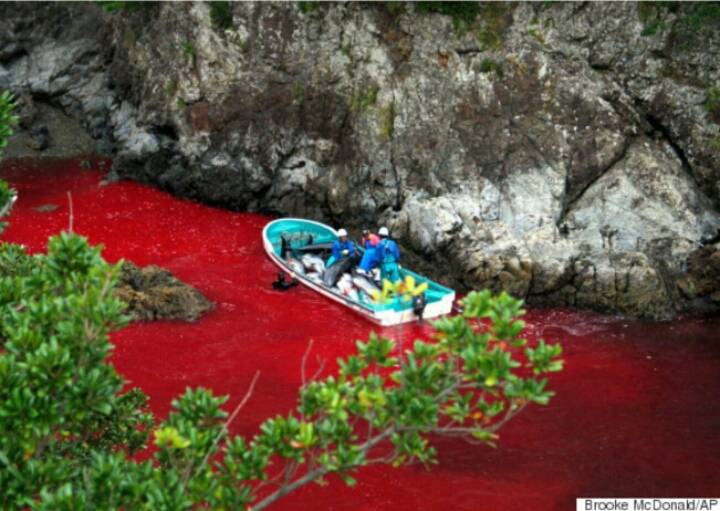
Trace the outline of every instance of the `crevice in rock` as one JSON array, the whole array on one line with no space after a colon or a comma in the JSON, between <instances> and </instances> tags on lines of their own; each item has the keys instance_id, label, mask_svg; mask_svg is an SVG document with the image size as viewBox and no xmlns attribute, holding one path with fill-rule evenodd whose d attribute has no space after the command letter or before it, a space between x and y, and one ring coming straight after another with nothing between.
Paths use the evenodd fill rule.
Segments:
<instances>
[{"instance_id":1,"label":"crevice in rock","mask_svg":"<svg viewBox=\"0 0 720 511\"><path fill-rule=\"evenodd\" d=\"M485 50L478 48L457 48L453 50L461 57L476 54L481 53Z\"/></svg>"},{"instance_id":2,"label":"crevice in rock","mask_svg":"<svg viewBox=\"0 0 720 511\"><path fill-rule=\"evenodd\" d=\"M687 158L683 150L673 138L668 128L656 117L650 113L646 113L645 118L650 126L652 127L655 132L661 135L662 139L666 141L673 150L680 161L683 169L695 180L695 176L692 167Z\"/></svg>"},{"instance_id":3,"label":"crevice in rock","mask_svg":"<svg viewBox=\"0 0 720 511\"><path fill-rule=\"evenodd\" d=\"M10 67L16 62L25 57L29 55L26 49L22 47L15 47L3 52L0 55L0 64L6 67Z\"/></svg>"},{"instance_id":4,"label":"crevice in rock","mask_svg":"<svg viewBox=\"0 0 720 511\"><path fill-rule=\"evenodd\" d=\"M627 139L625 139L620 153L616 156L592 179L573 197L565 197L562 211L557 220L556 225L562 234L567 234L567 229L564 225L567 216L572 209L584 196L587 191L601 178L616 165L624 159L631 144ZM566 177L565 193L567 194L568 187L567 176Z\"/></svg>"},{"instance_id":5,"label":"crevice in rock","mask_svg":"<svg viewBox=\"0 0 720 511\"><path fill-rule=\"evenodd\" d=\"M588 63L591 68L598 71L607 71L611 69L612 68L611 64L603 62L599 62L590 60Z\"/></svg>"},{"instance_id":6,"label":"crevice in rock","mask_svg":"<svg viewBox=\"0 0 720 511\"><path fill-rule=\"evenodd\" d=\"M178 132L176 127L172 125L166 124L168 125L160 125L154 126L153 131L155 135L168 138L172 140L178 140L179 138Z\"/></svg>"}]
</instances>

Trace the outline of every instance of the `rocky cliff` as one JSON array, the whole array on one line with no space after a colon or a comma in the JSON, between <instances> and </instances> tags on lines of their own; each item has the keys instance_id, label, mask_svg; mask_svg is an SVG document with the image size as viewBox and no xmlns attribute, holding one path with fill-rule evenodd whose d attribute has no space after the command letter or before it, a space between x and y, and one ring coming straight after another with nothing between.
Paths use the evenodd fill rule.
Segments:
<instances>
[{"instance_id":1,"label":"rocky cliff","mask_svg":"<svg viewBox=\"0 0 720 511\"><path fill-rule=\"evenodd\" d=\"M166 3L108 14L95 4L0 4L0 85L37 102L47 103L80 120L104 150L113 150L116 174L149 182L186 197L239 210L258 210L305 216L357 227L387 224L402 244L431 262L436 272L462 286L504 289L535 304L564 305L659 319L684 311L717 312L720 308L718 273L720 222L720 17L718 4L546 3L479 4L443 9L444 4L342 3Z\"/></svg>"}]
</instances>

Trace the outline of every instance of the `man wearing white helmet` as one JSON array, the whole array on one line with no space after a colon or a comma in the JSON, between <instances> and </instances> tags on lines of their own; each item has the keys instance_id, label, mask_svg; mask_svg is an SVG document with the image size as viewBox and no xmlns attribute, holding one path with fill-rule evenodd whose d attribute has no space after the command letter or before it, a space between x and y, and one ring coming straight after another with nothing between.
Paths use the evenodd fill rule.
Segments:
<instances>
[{"instance_id":1,"label":"man wearing white helmet","mask_svg":"<svg viewBox=\"0 0 720 511\"><path fill-rule=\"evenodd\" d=\"M394 282L401 280L398 263L400 259L399 247L395 241L389 238L389 232L387 227L381 227L378 232L381 240L378 246L378 258L380 263L382 279Z\"/></svg>"},{"instance_id":2,"label":"man wearing white helmet","mask_svg":"<svg viewBox=\"0 0 720 511\"><path fill-rule=\"evenodd\" d=\"M348 233L344 228L340 228L337 232L338 238L332 243L332 257L328 260L327 267L344 257L351 257L355 255L355 246L348 238Z\"/></svg>"}]
</instances>

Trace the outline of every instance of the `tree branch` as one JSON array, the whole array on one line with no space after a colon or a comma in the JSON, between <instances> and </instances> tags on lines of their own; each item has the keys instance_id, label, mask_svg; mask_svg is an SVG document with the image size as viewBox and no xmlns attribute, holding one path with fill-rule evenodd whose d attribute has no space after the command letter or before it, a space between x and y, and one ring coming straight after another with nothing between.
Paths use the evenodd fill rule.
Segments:
<instances>
[{"instance_id":1,"label":"tree branch","mask_svg":"<svg viewBox=\"0 0 720 511\"><path fill-rule=\"evenodd\" d=\"M249 507L253 511L261 511L285 495L304 485L309 483L331 472L329 469L322 466L308 472L302 477L289 484L284 486L261 501L257 505ZM360 448L360 452L364 455L376 445L383 441L395 431L395 427L393 425L375 437L369 440ZM343 467L346 469L352 467Z\"/></svg>"},{"instance_id":2,"label":"tree branch","mask_svg":"<svg viewBox=\"0 0 720 511\"><path fill-rule=\"evenodd\" d=\"M71 193L70 191L67 191L67 194L69 206L69 219L68 232L72 233L73 231L74 215L73 209L73 205Z\"/></svg>"},{"instance_id":3,"label":"tree branch","mask_svg":"<svg viewBox=\"0 0 720 511\"><path fill-rule=\"evenodd\" d=\"M310 340L302 358L301 367L301 388L304 388L306 385L306 367L307 359L312 348L314 343L314 339L310 339Z\"/></svg>"}]
</instances>

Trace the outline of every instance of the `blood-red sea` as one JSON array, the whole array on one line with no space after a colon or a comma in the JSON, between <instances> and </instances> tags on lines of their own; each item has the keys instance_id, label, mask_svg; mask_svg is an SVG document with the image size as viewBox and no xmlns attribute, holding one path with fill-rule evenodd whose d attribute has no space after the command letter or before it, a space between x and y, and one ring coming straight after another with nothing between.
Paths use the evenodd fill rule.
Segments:
<instances>
[{"instance_id":1,"label":"blood-red sea","mask_svg":"<svg viewBox=\"0 0 720 511\"><path fill-rule=\"evenodd\" d=\"M566 369L549 380L557 394L548 407L534 406L503 428L497 448L470 445L460 440L436 440L440 462L429 470L419 466L400 468L377 466L359 470L357 487L349 488L332 477L328 486L308 485L275 504L278 510L541 510L574 509L576 497L712 497L720 494L720 320L689 318L657 323L627 320L562 309L530 309L525 319L530 340L542 338L563 343ZM101 171L81 169L79 160L43 161L5 160L0 172L20 194L3 240L25 244L32 252L45 250L48 237L69 227L69 195L73 203L73 230L104 246L104 256L112 262L125 258L141 265L158 264L199 289L218 306L196 323L162 321L133 324L112 335L115 348L111 361L131 385L141 387L150 397L150 406L160 418L168 413L171 400L187 387L203 386L231 396L226 408L231 409L241 400L257 370L261 375L252 397L233 424L233 433L253 435L262 419L293 409L301 376L301 360L310 340L314 341L308 364L309 374L324 361L328 370L334 367L336 358L352 352L355 339L366 339L375 326L341 306L301 287L285 292L273 291L270 284L278 271L262 251L261 231L268 218L257 214L237 213L180 199L148 186L124 180L101 186ZM428 334L429 327L409 325L379 330L402 345Z\"/></svg>"}]
</instances>

